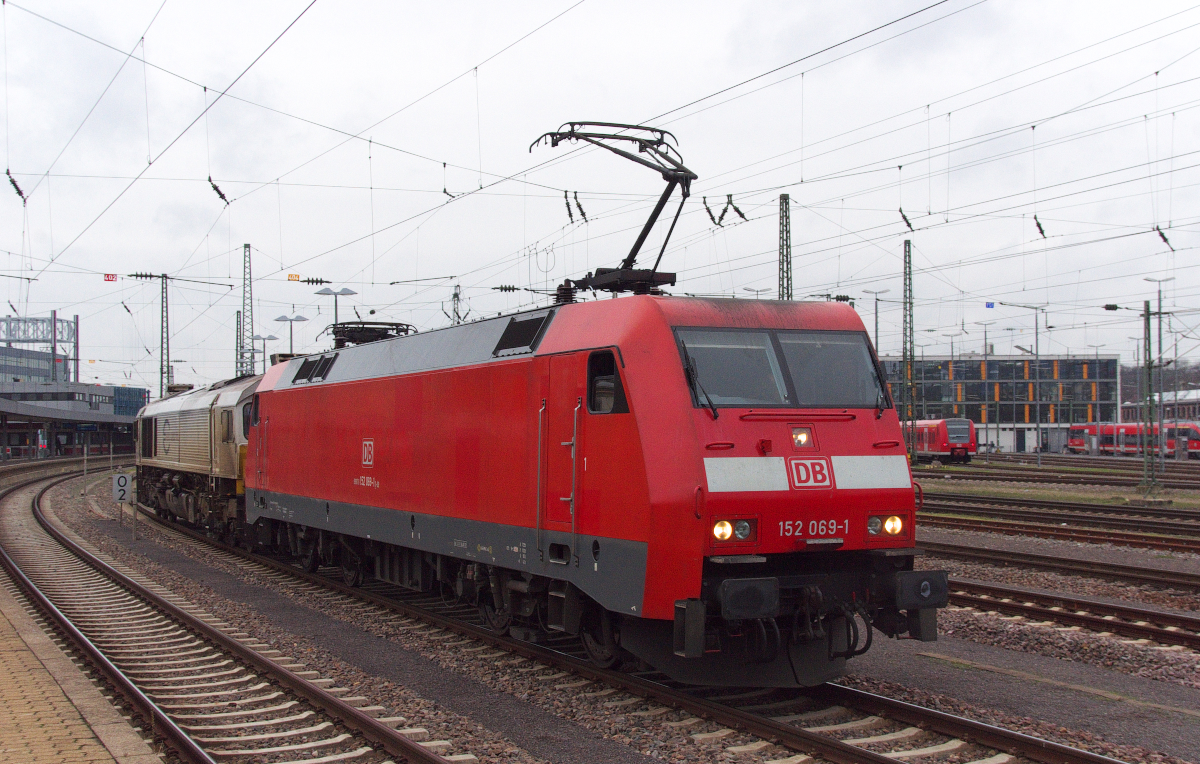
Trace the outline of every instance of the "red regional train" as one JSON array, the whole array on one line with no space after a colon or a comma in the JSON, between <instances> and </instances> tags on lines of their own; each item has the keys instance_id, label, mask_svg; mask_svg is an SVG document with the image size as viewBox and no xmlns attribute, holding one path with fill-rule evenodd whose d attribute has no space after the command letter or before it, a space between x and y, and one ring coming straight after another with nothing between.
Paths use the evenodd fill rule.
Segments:
<instances>
[{"instance_id":1,"label":"red regional train","mask_svg":"<svg viewBox=\"0 0 1200 764\"><path fill-rule=\"evenodd\" d=\"M289 552L310 566L339 565L350 583L368 576L423 591L439 589L475 603L492 628L535 641L554 631L578 634L592 659L604 665L632 655L685 683L808 687L840 675L848 658L866 651L874 629L892 637L936 640L936 610L948 601L945 571L914 571L914 492L897 418L862 323L853 309L842 304L728 300L639 295L552 307L293 359L270 368L241 408L245 450L244 529L256 544Z\"/></svg>"},{"instance_id":2,"label":"red regional train","mask_svg":"<svg viewBox=\"0 0 1200 764\"><path fill-rule=\"evenodd\" d=\"M973 420L960 418L956 419L918 420L914 424L914 447L916 458L926 460L938 459L968 463L977 451L976 429Z\"/></svg>"},{"instance_id":3,"label":"red regional train","mask_svg":"<svg viewBox=\"0 0 1200 764\"><path fill-rule=\"evenodd\" d=\"M1098 438L1097 447L1101 455L1141 455L1144 423L1133 422L1129 423L1096 423L1072 425L1069 430L1066 451L1077 454L1089 454L1090 438ZM1200 423L1182 422L1165 422L1166 438L1165 448L1168 455L1174 455L1178 443L1186 439L1186 451L1189 459L1200 459ZM1156 422L1151 430L1157 442L1160 429ZM1152 446L1153 453L1157 454L1161 444L1160 440Z\"/></svg>"}]
</instances>

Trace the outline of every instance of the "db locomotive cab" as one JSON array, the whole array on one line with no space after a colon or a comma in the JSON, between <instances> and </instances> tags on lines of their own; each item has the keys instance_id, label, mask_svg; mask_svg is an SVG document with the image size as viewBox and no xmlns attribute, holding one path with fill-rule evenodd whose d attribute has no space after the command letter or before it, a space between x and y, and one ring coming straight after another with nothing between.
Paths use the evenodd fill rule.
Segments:
<instances>
[{"instance_id":1,"label":"db locomotive cab","mask_svg":"<svg viewBox=\"0 0 1200 764\"><path fill-rule=\"evenodd\" d=\"M705 504L707 534L699 597L676 601L670 666L675 677L734 684L741 674L774 677L777 684L816 684L842 673L844 660L869 649L874 628L887 635L936 640L936 609L948 603L947 577L943 571L914 571L914 492L897 416L865 331L677 326L673 329L685 381L689 389L707 489Z\"/></svg>"}]
</instances>

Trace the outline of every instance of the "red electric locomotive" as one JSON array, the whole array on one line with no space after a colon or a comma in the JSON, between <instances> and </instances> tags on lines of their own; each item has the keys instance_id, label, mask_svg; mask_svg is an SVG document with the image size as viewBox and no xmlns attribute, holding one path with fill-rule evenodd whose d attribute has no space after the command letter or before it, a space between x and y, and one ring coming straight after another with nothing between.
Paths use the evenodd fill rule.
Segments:
<instances>
[{"instance_id":1,"label":"red electric locomotive","mask_svg":"<svg viewBox=\"0 0 1200 764\"><path fill-rule=\"evenodd\" d=\"M930 460L935 459L968 463L977 451L977 442L974 422L969 419L962 418L958 419L919 420L914 423L915 454L918 459Z\"/></svg>"},{"instance_id":2,"label":"red electric locomotive","mask_svg":"<svg viewBox=\"0 0 1200 764\"><path fill-rule=\"evenodd\" d=\"M311 565L339 564L352 584L367 576L424 591L438 589L475 603L492 627L534 642L550 632L578 633L592 658L603 665L634 655L682 682L766 686L814 686L842 673L846 658L866 651L874 628L890 636L936 639L936 609L947 604L946 573L914 570L914 493L897 417L862 323L852 308L839 304L639 296L575 303L334 350L272 366L242 411L247 434L245 518L257 542L291 551Z\"/></svg>"}]
</instances>

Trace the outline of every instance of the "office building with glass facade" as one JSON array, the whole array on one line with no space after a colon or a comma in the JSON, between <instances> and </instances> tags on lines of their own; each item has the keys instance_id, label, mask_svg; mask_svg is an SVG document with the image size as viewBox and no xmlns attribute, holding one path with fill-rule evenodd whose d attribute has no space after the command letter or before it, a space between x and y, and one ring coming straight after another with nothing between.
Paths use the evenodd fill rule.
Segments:
<instances>
[{"instance_id":1,"label":"office building with glass facade","mask_svg":"<svg viewBox=\"0 0 1200 764\"><path fill-rule=\"evenodd\" d=\"M913 369L914 417L920 419L967 418L976 422L979 444L992 443L1004 451L1035 451L1037 429L1042 431L1042 447L1048 451L1059 451L1066 442L1066 428L1072 423L1119 421L1120 363L1117 355L1083 356L1068 355L1010 356L967 353L953 356L917 356ZM894 400L901 402L902 361L896 356L881 358Z\"/></svg>"}]
</instances>

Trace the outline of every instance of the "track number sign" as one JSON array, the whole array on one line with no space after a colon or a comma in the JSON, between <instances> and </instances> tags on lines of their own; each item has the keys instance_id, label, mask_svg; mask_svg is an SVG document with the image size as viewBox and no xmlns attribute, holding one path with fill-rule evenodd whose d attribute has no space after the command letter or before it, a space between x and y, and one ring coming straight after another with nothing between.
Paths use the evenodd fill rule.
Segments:
<instances>
[{"instance_id":1,"label":"track number sign","mask_svg":"<svg viewBox=\"0 0 1200 764\"><path fill-rule=\"evenodd\" d=\"M118 503L127 503L131 502L131 488L132 476L128 474L118 473L113 476L113 500Z\"/></svg>"},{"instance_id":2,"label":"track number sign","mask_svg":"<svg viewBox=\"0 0 1200 764\"><path fill-rule=\"evenodd\" d=\"M793 488L801 489L818 488L828 489L834 487L834 479L831 467L827 458L819 457L809 458L792 458L788 460L788 467L789 479Z\"/></svg>"}]
</instances>

